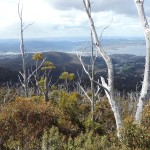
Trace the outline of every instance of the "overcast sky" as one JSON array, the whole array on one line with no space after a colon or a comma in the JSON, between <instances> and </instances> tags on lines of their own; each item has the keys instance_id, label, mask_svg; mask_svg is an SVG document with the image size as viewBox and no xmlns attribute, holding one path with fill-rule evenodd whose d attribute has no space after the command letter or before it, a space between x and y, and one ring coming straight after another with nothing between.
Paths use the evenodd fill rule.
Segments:
<instances>
[{"instance_id":1,"label":"overcast sky","mask_svg":"<svg viewBox=\"0 0 150 150\"><path fill-rule=\"evenodd\" d=\"M23 0L23 18L25 26L31 23L34 24L24 31L24 36L27 38L56 37L71 36L85 36L89 35L89 30L88 21L86 15L84 11L82 0ZM99 35L101 32L101 30L109 24L113 18L111 25L107 31L105 31L104 36L143 36L143 34L137 14L136 8L133 0L92 0L92 4L93 16L98 33ZM18 0L0 0L0 38L19 38L19 19L17 10L18 4ZM150 17L150 0L145 0L145 8L147 16Z\"/></svg>"}]
</instances>

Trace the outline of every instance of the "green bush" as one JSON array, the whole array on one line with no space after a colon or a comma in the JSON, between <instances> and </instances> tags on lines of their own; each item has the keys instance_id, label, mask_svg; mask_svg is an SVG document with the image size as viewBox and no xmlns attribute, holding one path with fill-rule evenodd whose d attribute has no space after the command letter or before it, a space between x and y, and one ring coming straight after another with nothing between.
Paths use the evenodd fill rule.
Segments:
<instances>
[{"instance_id":1,"label":"green bush","mask_svg":"<svg viewBox=\"0 0 150 150\"><path fill-rule=\"evenodd\" d=\"M28 98L17 97L14 101L5 104L1 106L0 111L0 147L3 146L2 150L3 149L11 149L13 150L19 148L23 150L27 149L30 150L48 150L49 148L55 150L95 150L106 150L104 149L112 150L141 149L139 150L150 149L150 104L146 104L142 117L141 125L134 124L133 117L127 116L123 116L127 118L124 121L124 127L122 130L123 141L121 143L116 136L116 130L114 117L109 104L106 99L99 101L95 106L94 115L95 119L94 123L90 117L90 105L87 101L83 101L82 96L75 92L69 93L62 91L53 90L50 95L50 100L46 103L43 97L35 96Z\"/></svg>"},{"instance_id":2,"label":"green bush","mask_svg":"<svg viewBox=\"0 0 150 150\"><path fill-rule=\"evenodd\" d=\"M144 110L143 115L142 124L135 124L133 119L132 117L128 117L125 119L125 123L124 127L123 134L124 139L123 139L126 146L127 147L130 149L139 149L143 150L146 149L150 149L150 126L149 122L150 118L150 114L149 111L150 105L147 105Z\"/></svg>"},{"instance_id":3,"label":"green bush","mask_svg":"<svg viewBox=\"0 0 150 150\"><path fill-rule=\"evenodd\" d=\"M97 134L96 134L92 131L86 131L85 133L81 133L76 137L74 138L70 137L68 138L59 132L58 128L54 127L52 127L48 132L46 131L43 136L42 145L42 150L50 150L48 149L55 150L107 150L105 149L113 150L118 150L122 147L115 143L113 143L114 138L113 140L109 137L105 136L101 136Z\"/></svg>"},{"instance_id":4,"label":"green bush","mask_svg":"<svg viewBox=\"0 0 150 150\"><path fill-rule=\"evenodd\" d=\"M53 106L50 102L48 103L47 103L43 100L38 100L38 98L37 97L27 98L18 97L15 101L8 104L1 109L0 114L0 138L2 142L5 147L11 148L18 145L23 148L28 147L28 148L35 144L39 145L37 141L40 140L40 139L43 134L44 130L51 128L53 124L54 125L60 128L64 131L66 130L68 131L72 130L74 126L71 123L71 121L69 117L65 115L61 109L57 109L59 108Z\"/></svg>"},{"instance_id":5,"label":"green bush","mask_svg":"<svg viewBox=\"0 0 150 150\"><path fill-rule=\"evenodd\" d=\"M107 99L104 99L100 101L96 104L94 112L95 120L96 122L100 124L102 129L103 129L103 131L107 133L108 131L108 133L116 130L116 126L114 116L109 103Z\"/></svg>"},{"instance_id":6,"label":"green bush","mask_svg":"<svg viewBox=\"0 0 150 150\"><path fill-rule=\"evenodd\" d=\"M66 146L65 141L65 136L59 132L58 128L53 126L50 130L44 132L44 134L42 138L42 150L61 150L65 149L65 144Z\"/></svg>"}]
</instances>

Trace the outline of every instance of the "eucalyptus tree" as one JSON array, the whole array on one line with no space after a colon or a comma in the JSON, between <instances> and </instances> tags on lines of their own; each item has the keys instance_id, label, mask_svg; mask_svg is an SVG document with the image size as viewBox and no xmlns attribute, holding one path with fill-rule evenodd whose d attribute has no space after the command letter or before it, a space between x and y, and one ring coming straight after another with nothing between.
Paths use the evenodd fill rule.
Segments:
<instances>
[{"instance_id":1,"label":"eucalyptus tree","mask_svg":"<svg viewBox=\"0 0 150 150\"><path fill-rule=\"evenodd\" d=\"M36 61L35 62L35 66L36 70L35 77L36 84L37 86L38 77L39 79L38 74L38 69L37 69L39 65L39 61L42 61L44 58L42 54L43 53L36 53L32 56L32 60Z\"/></svg>"},{"instance_id":2,"label":"eucalyptus tree","mask_svg":"<svg viewBox=\"0 0 150 150\"><path fill-rule=\"evenodd\" d=\"M74 73L70 73L65 71L66 72L62 72L62 73L59 77L59 79L64 80L65 88L67 91L68 93L69 89L69 86L70 82L74 80L75 78L75 74Z\"/></svg>"},{"instance_id":3,"label":"eucalyptus tree","mask_svg":"<svg viewBox=\"0 0 150 150\"><path fill-rule=\"evenodd\" d=\"M141 21L141 24L144 32L146 44L146 58L145 67L144 76L143 80L142 87L138 103L136 112L135 117L135 121L136 123L140 123L143 110L147 100L150 99L150 28L147 18L145 14L144 7L144 0L134 0L136 6L140 21Z\"/></svg>"},{"instance_id":4,"label":"eucalyptus tree","mask_svg":"<svg viewBox=\"0 0 150 150\"><path fill-rule=\"evenodd\" d=\"M42 91L44 95L45 101L47 102L49 100L48 95L50 87L50 83L51 81L49 77L50 76L50 72L54 69L55 69L55 67L53 63L49 61L45 61L42 67L41 68L42 71L44 71L44 77L42 77L38 84L40 85L38 86L40 86Z\"/></svg>"},{"instance_id":5,"label":"eucalyptus tree","mask_svg":"<svg viewBox=\"0 0 150 150\"><path fill-rule=\"evenodd\" d=\"M44 60L43 54L42 56L42 53L36 53L32 56L32 60L36 61L35 62L35 67L36 71L34 77L35 83L35 87L34 85L35 89L35 93L38 94L39 94L38 83L38 82L40 78L39 73L39 68L38 70L39 65L39 61L40 62Z\"/></svg>"},{"instance_id":6,"label":"eucalyptus tree","mask_svg":"<svg viewBox=\"0 0 150 150\"><path fill-rule=\"evenodd\" d=\"M90 0L83 0L83 4L84 4L85 11L87 15L89 23L89 25L91 29L93 40L93 42L100 56L102 56L102 57L106 63L108 71L108 82L107 84L105 80L102 76L101 79L102 84L99 83L99 86L103 87L105 91L107 97L112 110L115 118L117 129L117 135L120 139L121 138L121 134L120 130L122 127L122 118L120 110L120 106L118 100L115 99L114 86L114 72L111 57L107 55L105 51L102 48L97 34L95 26L91 13L91 4Z\"/></svg>"}]
</instances>

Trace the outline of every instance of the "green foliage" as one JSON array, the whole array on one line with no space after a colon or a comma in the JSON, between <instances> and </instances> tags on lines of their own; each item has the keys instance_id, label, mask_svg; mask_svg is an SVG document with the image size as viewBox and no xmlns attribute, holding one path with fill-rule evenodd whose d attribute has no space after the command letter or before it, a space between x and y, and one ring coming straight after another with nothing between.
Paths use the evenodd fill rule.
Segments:
<instances>
[{"instance_id":1,"label":"green foliage","mask_svg":"<svg viewBox=\"0 0 150 150\"><path fill-rule=\"evenodd\" d=\"M41 70L45 71L46 70L51 70L56 68L52 62L48 61L44 62L44 63L41 69Z\"/></svg>"},{"instance_id":2,"label":"green foliage","mask_svg":"<svg viewBox=\"0 0 150 150\"><path fill-rule=\"evenodd\" d=\"M4 107L3 108L0 112L0 137L3 142L4 145L8 147L12 147L13 145L17 146L19 142L19 145L23 148L27 146L29 147L36 144L37 142L37 146L39 146L37 141L39 140L42 135L44 131L44 130L49 128L53 125L60 127L65 131L67 129L68 131L74 128L71 124L71 120L59 109L58 108L53 106L49 101L49 103L45 103L45 101L40 98L36 97L30 98L24 98L18 97L15 101L11 103ZM61 122L60 124L58 123Z\"/></svg>"},{"instance_id":3,"label":"green foliage","mask_svg":"<svg viewBox=\"0 0 150 150\"><path fill-rule=\"evenodd\" d=\"M44 132L44 134L42 138L42 150L50 150L48 149L53 150L63 150L65 146L65 136L59 132L58 128L57 128L53 126L54 127L50 128L50 130Z\"/></svg>"},{"instance_id":4,"label":"green foliage","mask_svg":"<svg viewBox=\"0 0 150 150\"><path fill-rule=\"evenodd\" d=\"M74 138L70 137L68 138L64 135L59 132L58 128L54 127L52 127L48 132L46 131L43 136L42 145L42 150L50 150L48 149L57 150L93 150L103 150L107 149L114 150L120 150L121 146L118 144L114 144L112 145L113 140L110 138L106 136L101 136L97 134L96 134L92 131L86 131L85 133L81 133L77 136Z\"/></svg>"},{"instance_id":5,"label":"green foliage","mask_svg":"<svg viewBox=\"0 0 150 150\"><path fill-rule=\"evenodd\" d=\"M133 117L126 115L123 116L127 118L124 121L124 128L122 128L122 135L123 139L122 143L118 141L118 139L116 136L116 130L114 117L109 104L106 98L101 99L101 101L97 102L96 101L94 113L95 121L93 122L90 117L90 103L85 99L83 94L82 96L75 92L68 93L68 92L62 90L58 91L55 86L51 88L51 92L49 95L49 101L46 103L42 96L34 96L27 98L17 97L15 100L0 106L0 136L1 142L4 148L12 149L16 149L19 147L20 149L37 150L43 149L44 150L48 150L48 146L49 144L51 149L72 150L90 150L92 149L97 150L101 149L104 150L106 149L111 150L142 149L150 149L150 103L146 105L143 114L142 118L141 125L136 125L133 120ZM44 87L44 78L41 78L41 80L38 84ZM2 96L1 97L7 93L3 88L1 92ZM121 102L123 106L127 106L126 102L123 99Z\"/></svg>"},{"instance_id":6,"label":"green foliage","mask_svg":"<svg viewBox=\"0 0 150 150\"><path fill-rule=\"evenodd\" d=\"M127 147L131 149L150 149L150 126L147 126L147 124L139 125L141 124L135 124L133 119L132 117L128 117L125 119L125 123L124 128L122 132L123 132L124 142L126 146ZM148 118L145 118L147 119L144 119L145 122ZM144 116L146 112L147 114L147 111L143 114ZM150 116L149 114L149 118L150 120Z\"/></svg>"},{"instance_id":7,"label":"green foliage","mask_svg":"<svg viewBox=\"0 0 150 150\"><path fill-rule=\"evenodd\" d=\"M68 115L72 122L72 123L77 124L79 123L79 117L81 112L80 109L80 103L79 103L82 99L80 95L79 94L74 92L69 94L67 92L63 91L60 94L60 98L58 103L58 107L63 110L63 112L67 115Z\"/></svg>"},{"instance_id":8,"label":"green foliage","mask_svg":"<svg viewBox=\"0 0 150 150\"><path fill-rule=\"evenodd\" d=\"M114 116L109 103L107 99L103 99L97 103L95 107L94 114L94 115L96 119L95 121L99 123L100 124L102 129L104 130L102 131L109 132L115 131L116 128Z\"/></svg>"},{"instance_id":9,"label":"green foliage","mask_svg":"<svg viewBox=\"0 0 150 150\"><path fill-rule=\"evenodd\" d=\"M71 82L72 81L75 79L75 75L72 73L69 74L68 72L63 72L59 77L59 79L64 80L64 85L63 86L65 87L63 87L68 93L69 89L69 85Z\"/></svg>"},{"instance_id":10,"label":"green foliage","mask_svg":"<svg viewBox=\"0 0 150 150\"><path fill-rule=\"evenodd\" d=\"M142 125L147 128L148 131L150 131L150 100L149 103L145 106L142 117Z\"/></svg>"},{"instance_id":11,"label":"green foliage","mask_svg":"<svg viewBox=\"0 0 150 150\"><path fill-rule=\"evenodd\" d=\"M57 105L59 101L60 97L60 92L58 90L55 90L51 91L50 95L50 99L52 103Z\"/></svg>"},{"instance_id":12,"label":"green foliage","mask_svg":"<svg viewBox=\"0 0 150 150\"><path fill-rule=\"evenodd\" d=\"M101 124L100 124L97 122L93 122L93 121L90 116L89 117L88 116L84 122L83 121L84 126L87 130L91 130L97 133L99 133L103 134L104 131L103 130Z\"/></svg>"},{"instance_id":13,"label":"green foliage","mask_svg":"<svg viewBox=\"0 0 150 150\"><path fill-rule=\"evenodd\" d=\"M145 127L136 125L133 123L129 124L127 124L125 128L124 137L124 141L126 146L132 149L149 149L150 147L150 133L148 132L146 131L148 131Z\"/></svg>"},{"instance_id":14,"label":"green foliage","mask_svg":"<svg viewBox=\"0 0 150 150\"><path fill-rule=\"evenodd\" d=\"M32 56L32 60L38 61L39 60L43 60L44 59L42 53L36 53Z\"/></svg>"},{"instance_id":15,"label":"green foliage","mask_svg":"<svg viewBox=\"0 0 150 150\"><path fill-rule=\"evenodd\" d=\"M74 140L74 149L79 150L77 149L88 150L98 150L102 149L104 145L103 144L105 143L103 138L102 140L103 143L101 143L101 137L98 135L93 133L93 131L90 131L83 134L82 132L78 137L77 136Z\"/></svg>"},{"instance_id":16,"label":"green foliage","mask_svg":"<svg viewBox=\"0 0 150 150\"><path fill-rule=\"evenodd\" d=\"M75 79L75 75L72 73L69 74L68 72L63 72L59 77L60 79L67 80L71 81Z\"/></svg>"},{"instance_id":17,"label":"green foliage","mask_svg":"<svg viewBox=\"0 0 150 150\"><path fill-rule=\"evenodd\" d=\"M69 80L71 81L75 79L75 74L71 73L69 75Z\"/></svg>"},{"instance_id":18,"label":"green foliage","mask_svg":"<svg viewBox=\"0 0 150 150\"><path fill-rule=\"evenodd\" d=\"M57 86L53 85L51 87L51 91L57 90Z\"/></svg>"},{"instance_id":19,"label":"green foliage","mask_svg":"<svg viewBox=\"0 0 150 150\"><path fill-rule=\"evenodd\" d=\"M82 102L79 107L80 107L81 113L84 119L85 118L86 118L90 112L90 108L91 110L90 105L88 102L83 102L85 103Z\"/></svg>"},{"instance_id":20,"label":"green foliage","mask_svg":"<svg viewBox=\"0 0 150 150\"><path fill-rule=\"evenodd\" d=\"M43 77L42 76L38 82L38 86L42 92L45 91L45 78Z\"/></svg>"}]
</instances>

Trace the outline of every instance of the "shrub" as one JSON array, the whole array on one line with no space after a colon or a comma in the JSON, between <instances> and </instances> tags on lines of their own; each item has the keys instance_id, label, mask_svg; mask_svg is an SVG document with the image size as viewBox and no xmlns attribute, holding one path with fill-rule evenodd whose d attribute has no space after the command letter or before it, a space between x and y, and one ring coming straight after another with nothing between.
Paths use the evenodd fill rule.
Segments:
<instances>
[{"instance_id":1,"label":"shrub","mask_svg":"<svg viewBox=\"0 0 150 150\"><path fill-rule=\"evenodd\" d=\"M10 88L4 87L0 87L0 105L3 105L12 101L14 101L17 94L16 89L15 88L11 88L10 86Z\"/></svg>"},{"instance_id":2,"label":"shrub","mask_svg":"<svg viewBox=\"0 0 150 150\"><path fill-rule=\"evenodd\" d=\"M115 138L113 138L113 140L111 138L106 136L101 136L97 134L96 134L92 131L86 131L85 133L81 133L77 136L74 138L70 137L68 138L64 135L59 132L58 128L54 127L53 126L50 130L45 132L42 139L42 150L50 150L48 149L55 150L103 150L107 149L112 150L120 150L121 146L117 145L117 143L113 143L113 141Z\"/></svg>"},{"instance_id":3,"label":"shrub","mask_svg":"<svg viewBox=\"0 0 150 150\"><path fill-rule=\"evenodd\" d=\"M142 125L146 128L147 128L148 131L150 131L150 101L145 107L143 112L142 119Z\"/></svg>"},{"instance_id":4,"label":"shrub","mask_svg":"<svg viewBox=\"0 0 150 150\"><path fill-rule=\"evenodd\" d=\"M115 131L116 128L114 116L109 103L108 100L104 99L102 100L96 104L94 112L95 120L96 122L100 124L105 133Z\"/></svg>"},{"instance_id":5,"label":"shrub","mask_svg":"<svg viewBox=\"0 0 150 150\"><path fill-rule=\"evenodd\" d=\"M131 149L150 149L150 132L149 128L150 129L147 125L148 124L135 124L132 117L128 117L125 119L125 123L123 133L124 131L123 135L124 139L123 139L126 146L127 147ZM146 119L148 118L144 118L144 121L148 120ZM144 112L143 116L145 114Z\"/></svg>"},{"instance_id":6,"label":"shrub","mask_svg":"<svg viewBox=\"0 0 150 150\"><path fill-rule=\"evenodd\" d=\"M73 129L74 126L72 126L69 117L64 114L61 110L56 107L55 107L49 102L50 103L43 102L45 101L37 97L27 98L18 97L14 102L12 102L1 109L0 114L0 137L2 141L2 142L5 146L10 148L13 145L18 145L22 147L23 148L27 146L28 144L28 148L37 143L40 143L36 141L39 140L43 134L44 130L48 129L52 127L52 125L58 126L60 128L64 130L62 131L68 130L66 131Z\"/></svg>"},{"instance_id":7,"label":"shrub","mask_svg":"<svg viewBox=\"0 0 150 150\"><path fill-rule=\"evenodd\" d=\"M69 117L74 125L79 125L80 123L80 114L81 116L80 103L82 98L81 97L78 93L72 92L74 93L68 93L64 91L63 90L60 94L60 98L58 103L59 109L61 109L64 113L65 115Z\"/></svg>"},{"instance_id":8,"label":"shrub","mask_svg":"<svg viewBox=\"0 0 150 150\"><path fill-rule=\"evenodd\" d=\"M50 150L48 149L53 150L61 150L65 149L65 144L66 146L65 141L65 136L59 132L58 128L53 126L54 127L50 128L50 130L44 132L44 134L42 138L42 150Z\"/></svg>"}]
</instances>

